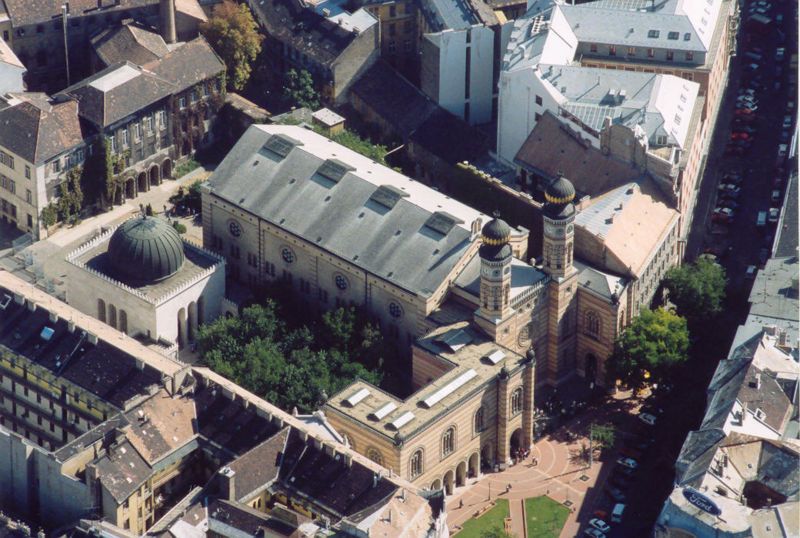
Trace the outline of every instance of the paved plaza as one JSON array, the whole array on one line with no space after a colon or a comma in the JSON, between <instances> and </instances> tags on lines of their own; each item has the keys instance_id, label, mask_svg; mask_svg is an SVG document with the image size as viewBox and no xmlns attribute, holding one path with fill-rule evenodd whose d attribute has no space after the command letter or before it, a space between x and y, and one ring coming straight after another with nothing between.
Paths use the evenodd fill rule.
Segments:
<instances>
[{"instance_id":1,"label":"paved plaza","mask_svg":"<svg viewBox=\"0 0 800 538\"><path fill-rule=\"evenodd\" d=\"M582 456L589 444L589 428L592 423L611 422L613 415L634 412L638 407L640 402L628 393L621 393L608 400L600 407L586 411L535 443L528 457L502 472L483 474L480 478L471 480L466 486L456 489L453 496L448 499L448 523L452 533L457 532L465 522L498 498L506 498L509 502L512 534L519 538L531 538L525 534L524 499L545 495L570 508L570 514L560 534L562 538L578 536L582 525L590 518L593 511L601 507L603 485L615 462L610 449L601 461L596 461L589 469L588 462ZM618 435L623 436L626 432L620 431Z\"/></svg>"}]
</instances>

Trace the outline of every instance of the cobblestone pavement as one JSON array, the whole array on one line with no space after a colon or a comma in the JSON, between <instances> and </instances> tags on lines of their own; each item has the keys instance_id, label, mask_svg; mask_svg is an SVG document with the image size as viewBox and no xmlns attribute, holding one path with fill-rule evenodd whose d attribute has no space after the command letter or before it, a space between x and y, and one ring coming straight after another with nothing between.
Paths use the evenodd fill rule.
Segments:
<instances>
[{"instance_id":1,"label":"cobblestone pavement","mask_svg":"<svg viewBox=\"0 0 800 538\"><path fill-rule=\"evenodd\" d=\"M570 514L560 534L562 538L578 536L583 524L589 519L602 494L602 486L614 463L614 458L611 454L604 456L603 461L595 461L591 468L581 454L589 444L589 426L593 423L607 423L615 413L632 413L639 407L639 400L631 397L630 393L621 393L594 409L590 409L534 444L528 458L501 472L484 474L478 479L461 488L457 488L448 501L448 522L451 532L456 533L466 521L498 498L509 499L512 533L518 538L537 538L525 534L524 512L522 504L526 498L546 495L570 508Z\"/></svg>"}]
</instances>

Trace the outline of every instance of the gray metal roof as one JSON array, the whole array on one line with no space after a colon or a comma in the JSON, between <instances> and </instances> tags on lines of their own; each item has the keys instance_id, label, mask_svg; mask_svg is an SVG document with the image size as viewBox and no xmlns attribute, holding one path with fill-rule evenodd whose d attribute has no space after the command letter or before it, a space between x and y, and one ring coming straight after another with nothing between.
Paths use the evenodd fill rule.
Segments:
<instances>
[{"instance_id":1,"label":"gray metal roof","mask_svg":"<svg viewBox=\"0 0 800 538\"><path fill-rule=\"evenodd\" d=\"M657 12L644 12L594 7L593 3L575 6L565 5L559 6L580 42L612 44L624 47L638 47L657 48L686 51L705 52L705 47L688 17L682 15ZM677 38L669 39L676 34Z\"/></svg>"},{"instance_id":2,"label":"gray metal roof","mask_svg":"<svg viewBox=\"0 0 800 538\"><path fill-rule=\"evenodd\" d=\"M751 304L749 315L780 320L788 320L797 323L800 319L799 309L800 305L796 284L800 267L797 256L781 258L774 258L769 260L764 269L758 272L750 294L749 300Z\"/></svg>"},{"instance_id":3,"label":"gray metal roof","mask_svg":"<svg viewBox=\"0 0 800 538\"><path fill-rule=\"evenodd\" d=\"M622 277L603 272L576 259L575 258L574 265L578 272L578 281L579 285L596 293L610 300L613 294L621 295L628 283L626 279Z\"/></svg>"},{"instance_id":4,"label":"gray metal roof","mask_svg":"<svg viewBox=\"0 0 800 538\"><path fill-rule=\"evenodd\" d=\"M208 183L211 193L353 264L410 292L427 297L446 280L452 269L462 258L471 243L469 225L480 213L306 129L288 126L252 126L238 142L213 174ZM337 159L353 168L334 181L320 175L318 171L334 152ZM286 141L295 140L284 156L263 147L267 144L273 148L278 137ZM381 201L387 197L375 195L387 190L383 184L406 195L392 198L393 205ZM453 226L443 227L438 224L448 219L453 221Z\"/></svg>"}]
</instances>

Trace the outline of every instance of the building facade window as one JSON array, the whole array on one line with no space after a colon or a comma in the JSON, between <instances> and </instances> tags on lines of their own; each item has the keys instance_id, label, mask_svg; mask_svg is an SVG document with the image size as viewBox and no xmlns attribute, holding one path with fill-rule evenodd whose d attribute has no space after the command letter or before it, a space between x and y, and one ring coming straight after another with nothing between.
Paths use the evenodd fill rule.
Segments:
<instances>
[{"instance_id":1,"label":"building facade window","mask_svg":"<svg viewBox=\"0 0 800 538\"><path fill-rule=\"evenodd\" d=\"M476 412L474 418L474 433L481 433L484 429L484 408L480 407Z\"/></svg>"},{"instance_id":2,"label":"building facade window","mask_svg":"<svg viewBox=\"0 0 800 538\"><path fill-rule=\"evenodd\" d=\"M290 264L294 262L296 258L294 252L288 247L283 247L281 250L281 257L285 262Z\"/></svg>"},{"instance_id":3,"label":"building facade window","mask_svg":"<svg viewBox=\"0 0 800 538\"><path fill-rule=\"evenodd\" d=\"M424 461L422 449L418 449L412 454L410 461L410 479L412 480L419 476L423 474L424 468L423 461Z\"/></svg>"},{"instance_id":4,"label":"building facade window","mask_svg":"<svg viewBox=\"0 0 800 538\"><path fill-rule=\"evenodd\" d=\"M590 45L590 52L595 53L597 53L598 49L598 48L597 44L593 43L591 44Z\"/></svg>"},{"instance_id":5,"label":"building facade window","mask_svg":"<svg viewBox=\"0 0 800 538\"><path fill-rule=\"evenodd\" d=\"M394 318L401 318L403 315L403 309L398 303L394 302L390 302L388 306L388 310L390 315Z\"/></svg>"},{"instance_id":6,"label":"building facade window","mask_svg":"<svg viewBox=\"0 0 800 538\"><path fill-rule=\"evenodd\" d=\"M511 399L511 410L512 416L521 413L523 408L523 391L521 387L519 387L512 392Z\"/></svg>"},{"instance_id":7,"label":"building facade window","mask_svg":"<svg viewBox=\"0 0 800 538\"><path fill-rule=\"evenodd\" d=\"M343 275L339 274L335 275L334 280L335 284L338 289L343 291L347 289L349 287L348 280Z\"/></svg>"},{"instance_id":8,"label":"building facade window","mask_svg":"<svg viewBox=\"0 0 800 538\"><path fill-rule=\"evenodd\" d=\"M372 447L367 449L366 456L371 460L379 465L383 465L383 461L382 454L376 449Z\"/></svg>"},{"instance_id":9,"label":"building facade window","mask_svg":"<svg viewBox=\"0 0 800 538\"><path fill-rule=\"evenodd\" d=\"M30 166L26 165L25 166L25 175L26 179L31 179L31 170Z\"/></svg>"},{"instance_id":10,"label":"building facade window","mask_svg":"<svg viewBox=\"0 0 800 538\"><path fill-rule=\"evenodd\" d=\"M584 325L586 334L596 339L599 339L600 333L600 317L596 312L592 311L587 311L585 315L585 321Z\"/></svg>"},{"instance_id":11,"label":"building facade window","mask_svg":"<svg viewBox=\"0 0 800 538\"><path fill-rule=\"evenodd\" d=\"M616 46L613 46L613 45L609 47L609 55L612 56L616 56Z\"/></svg>"},{"instance_id":12,"label":"building facade window","mask_svg":"<svg viewBox=\"0 0 800 538\"><path fill-rule=\"evenodd\" d=\"M441 448L441 453L443 458L448 456L454 452L456 444L455 441L455 428L456 427L452 426L446 430L442 437Z\"/></svg>"}]
</instances>

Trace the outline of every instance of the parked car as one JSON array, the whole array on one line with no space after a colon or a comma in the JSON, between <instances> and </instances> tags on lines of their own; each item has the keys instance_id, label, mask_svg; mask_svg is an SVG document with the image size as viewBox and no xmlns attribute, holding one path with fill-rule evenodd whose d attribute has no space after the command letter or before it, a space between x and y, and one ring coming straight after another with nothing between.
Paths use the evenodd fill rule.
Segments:
<instances>
[{"instance_id":1,"label":"parked car","mask_svg":"<svg viewBox=\"0 0 800 538\"><path fill-rule=\"evenodd\" d=\"M633 469L637 469L638 465L637 461L631 458L622 457L617 459L617 463L623 467L627 467Z\"/></svg>"},{"instance_id":2,"label":"parked car","mask_svg":"<svg viewBox=\"0 0 800 538\"><path fill-rule=\"evenodd\" d=\"M639 420L651 426L655 425L657 417L649 413L642 413L638 415ZM731 216L727 218L732 218L732 210L731 212Z\"/></svg>"},{"instance_id":3,"label":"parked car","mask_svg":"<svg viewBox=\"0 0 800 538\"><path fill-rule=\"evenodd\" d=\"M614 487L606 487L606 491L609 495L614 501L621 502L625 501L626 496L624 492L618 488Z\"/></svg>"},{"instance_id":4,"label":"parked car","mask_svg":"<svg viewBox=\"0 0 800 538\"><path fill-rule=\"evenodd\" d=\"M605 534L599 530L594 528L589 528L584 530L584 535L593 538L606 538Z\"/></svg>"},{"instance_id":5,"label":"parked car","mask_svg":"<svg viewBox=\"0 0 800 538\"><path fill-rule=\"evenodd\" d=\"M618 523L622 522L623 516L626 506L625 504L621 503L616 503L612 510L611 517L611 523Z\"/></svg>"},{"instance_id":6,"label":"parked car","mask_svg":"<svg viewBox=\"0 0 800 538\"><path fill-rule=\"evenodd\" d=\"M757 271L757 267L754 265L749 265L746 269L745 273L745 277L746 279L751 280L755 278Z\"/></svg>"},{"instance_id":7,"label":"parked car","mask_svg":"<svg viewBox=\"0 0 800 538\"><path fill-rule=\"evenodd\" d=\"M724 174L721 180L722 183L727 183L731 184L738 185L743 181L743 177L740 173L736 172L730 172L725 174Z\"/></svg>"},{"instance_id":8,"label":"parked car","mask_svg":"<svg viewBox=\"0 0 800 538\"><path fill-rule=\"evenodd\" d=\"M771 202L776 203L780 202L782 197L781 195L781 191L777 189L771 192Z\"/></svg>"},{"instance_id":9,"label":"parked car","mask_svg":"<svg viewBox=\"0 0 800 538\"><path fill-rule=\"evenodd\" d=\"M620 454L623 456L634 459L641 458L641 452L632 447L627 446L623 446L620 450Z\"/></svg>"},{"instance_id":10,"label":"parked car","mask_svg":"<svg viewBox=\"0 0 800 538\"><path fill-rule=\"evenodd\" d=\"M731 184L719 184L718 190L723 193L728 193L737 195L741 192L741 187Z\"/></svg>"},{"instance_id":11,"label":"parked car","mask_svg":"<svg viewBox=\"0 0 800 538\"><path fill-rule=\"evenodd\" d=\"M616 474L611 477L610 483L614 486L618 488L623 491L629 487L631 483L632 477L627 475Z\"/></svg>"},{"instance_id":12,"label":"parked car","mask_svg":"<svg viewBox=\"0 0 800 538\"><path fill-rule=\"evenodd\" d=\"M788 148L787 144L779 144L778 149L778 158L781 159L785 158L787 154Z\"/></svg>"},{"instance_id":13,"label":"parked car","mask_svg":"<svg viewBox=\"0 0 800 538\"><path fill-rule=\"evenodd\" d=\"M780 47L776 49L775 54L775 60L778 62L783 61L785 57L785 49L784 47Z\"/></svg>"},{"instance_id":14,"label":"parked car","mask_svg":"<svg viewBox=\"0 0 800 538\"><path fill-rule=\"evenodd\" d=\"M768 221L773 224L777 223L779 219L780 213L780 209L778 208L770 208L769 211L768 217Z\"/></svg>"},{"instance_id":15,"label":"parked car","mask_svg":"<svg viewBox=\"0 0 800 538\"><path fill-rule=\"evenodd\" d=\"M787 129L783 129L781 132L779 137L780 141L784 143L788 143L791 138L791 132Z\"/></svg>"},{"instance_id":16,"label":"parked car","mask_svg":"<svg viewBox=\"0 0 800 538\"><path fill-rule=\"evenodd\" d=\"M753 137L750 134L745 132L736 131L731 133L731 140L749 140Z\"/></svg>"},{"instance_id":17,"label":"parked car","mask_svg":"<svg viewBox=\"0 0 800 538\"><path fill-rule=\"evenodd\" d=\"M632 477L635 475L636 471L635 469L629 468L629 467L617 466L614 471L614 473L628 477Z\"/></svg>"},{"instance_id":18,"label":"parked car","mask_svg":"<svg viewBox=\"0 0 800 538\"><path fill-rule=\"evenodd\" d=\"M791 115L785 115L783 119L782 127L785 128L791 128L793 120Z\"/></svg>"},{"instance_id":19,"label":"parked car","mask_svg":"<svg viewBox=\"0 0 800 538\"><path fill-rule=\"evenodd\" d=\"M642 437L635 439L630 442L632 447L640 451L644 451L648 449L654 443L654 439L650 437Z\"/></svg>"},{"instance_id":20,"label":"parked car","mask_svg":"<svg viewBox=\"0 0 800 538\"><path fill-rule=\"evenodd\" d=\"M595 510L592 515L596 518L597 518L601 520L606 520L608 517L608 512L603 510Z\"/></svg>"},{"instance_id":21,"label":"parked car","mask_svg":"<svg viewBox=\"0 0 800 538\"><path fill-rule=\"evenodd\" d=\"M764 266L769 258L769 256L770 252L768 248L764 247L762 247L759 251L759 266L762 267Z\"/></svg>"},{"instance_id":22,"label":"parked car","mask_svg":"<svg viewBox=\"0 0 800 538\"><path fill-rule=\"evenodd\" d=\"M601 519L596 518L592 518L589 522L590 526L597 529L602 532L607 532L610 530L610 526Z\"/></svg>"},{"instance_id":23,"label":"parked car","mask_svg":"<svg viewBox=\"0 0 800 538\"><path fill-rule=\"evenodd\" d=\"M748 108L740 108L737 104L737 108L735 112L735 115L740 116L748 116L754 114L754 111Z\"/></svg>"},{"instance_id":24,"label":"parked car","mask_svg":"<svg viewBox=\"0 0 800 538\"><path fill-rule=\"evenodd\" d=\"M724 208L737 209L739 205L735 200L729 199L723 199L725 198L718 200L717 207L720 208Z\"/></svg>"}]
</instances>

